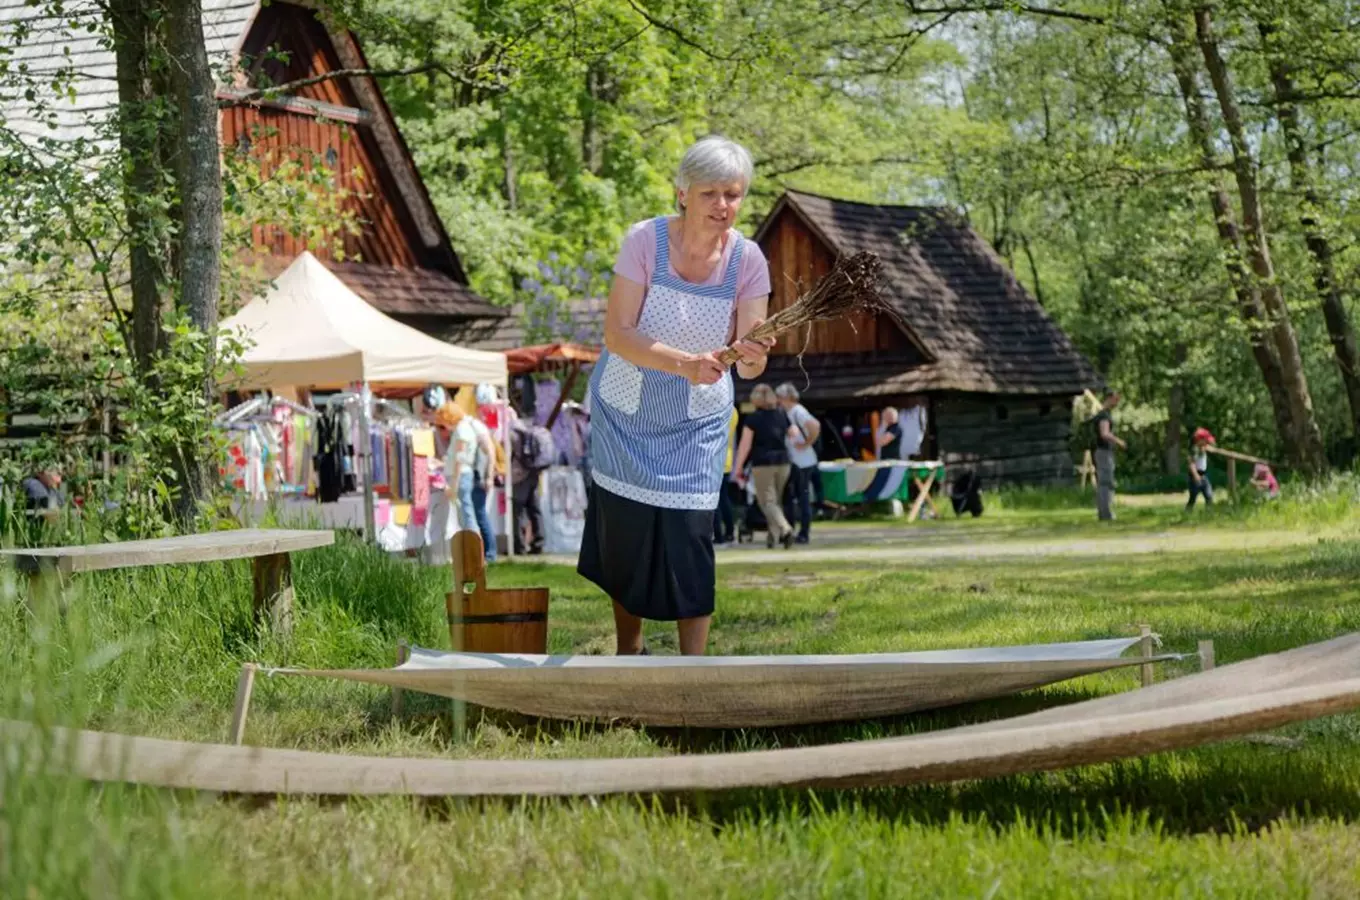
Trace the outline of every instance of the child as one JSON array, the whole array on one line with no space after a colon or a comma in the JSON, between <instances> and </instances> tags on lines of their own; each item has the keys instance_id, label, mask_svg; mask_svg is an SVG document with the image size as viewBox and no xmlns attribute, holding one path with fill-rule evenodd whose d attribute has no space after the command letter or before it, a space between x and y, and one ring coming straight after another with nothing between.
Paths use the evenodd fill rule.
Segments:
<instances>
[{"instance_id":1,"label":"child","mask_svg":"<svg viewBox=\"0 0 1360 900\"><path fill-rule=\"evenodd\" d=\"M1251 484L1269 500L1278 499L1280 493L1279 484L1270 467L1265 463L1257 463L1254 468Z\"/></svg>"},{"instance_id":2,"label":"child","mask_svg":"<svg viewBox=\"0 0 1360 900\"><path fill-rule=\"evenodd\" d=\"M1207 474L1208 459L1207 448L1216 442L1214 437L1206 428L1199 428L1193 433L1192 446L1189 456L1189 498L1186 509L1192 509L1199 494L1204 496L1206 506L1213 506L1213 490Z\"/></svg>"}]
</instances>

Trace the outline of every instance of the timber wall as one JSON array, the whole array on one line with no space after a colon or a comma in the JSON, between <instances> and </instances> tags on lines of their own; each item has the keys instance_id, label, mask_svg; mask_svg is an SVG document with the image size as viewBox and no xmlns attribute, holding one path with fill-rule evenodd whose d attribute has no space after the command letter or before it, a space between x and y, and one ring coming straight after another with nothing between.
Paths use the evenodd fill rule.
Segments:
<instances>
[{"instance_id":1,"label":"timber wall","mask_svg":"<svg viewBox=\"0 0 1360 900\"><path fill-rule=\"evenodd\" d=\"M1057 485L1073 483L1074 461L1071 448L1071 397L1012 397L965 394L943 394L932 397L930 427L942 458L952 473L969 467L982 476L986 488L1007 484Z\"/></svg>"}]
</instances>

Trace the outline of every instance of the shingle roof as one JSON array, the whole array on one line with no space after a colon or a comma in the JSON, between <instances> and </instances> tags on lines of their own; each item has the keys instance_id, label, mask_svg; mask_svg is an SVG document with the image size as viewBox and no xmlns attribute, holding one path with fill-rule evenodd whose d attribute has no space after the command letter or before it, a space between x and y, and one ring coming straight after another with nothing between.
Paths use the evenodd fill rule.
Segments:
<instances>
[{"instance_id":1,"label":"shingle roof","mask_svg":"<svg viewBox=\"0 0 1360 900\"><path fill-rule=\"evenodd\" d=\"M989 245L952 211L936 208L856 203L788 190L757 233L758 241L780 214L796 214L832 251L842 255L864 250L876 253L884 263L884 296L894 304L907 327L935 360L907 369L894 369L889 360L874 358L852 372L850 360L812 361L827 377L843 383L848 397L935 391L959 391L996 394L1076 394L1101 382L1092 366L1026 290ZM772 360L781 373L791 364ZM794 360L791 373L799 373Z\"/></svg>"},{"instance_id":2,"label":"shingle roof","mask_svg":"<svg viewBox=\"0 0 1360 900\"><path fill-rule=\"evenodd\" d=\"M46 5L33 6L24 0L0 0L0 45L10 48L9 65L14 72L25 66L33 77L33 86L50 104L51 116L37 121L30 112L31 102L5 87L0 89L0 122L23 137L42 137L65 141L95 138L96 122L106 118L117 105L116 64L103 13L97 0L66 0L63 16L48 15ZM259 0L202 0L205 40L211 62L219 67L231 63L259 6ZM55 97L49 88L50 77L71 69L79 76L74 96Z\"/></svg>"},{"instance_id":3,"label":"shingle roof","mask_svg":"<svg viewBox=\"0 0 1360 900\"><path fill-rule=\"evenodd\" d=\"M374 307L388 314L504 319L508 316L508 311L485 300L470 289L444 274L430 269L408 269L354 262L327 262L326 266L356 293Z\"/></svg>"},{"instance_id":4,"label":"shingle roof","mask_svg":"<svg viewBox=\"0 0 1360 900\"><path fill-rule=\"evenodd\" d=\"M447 339L461 346L493 351L503 351L531 345L556 342L569 342L595 348L603 347L604 319L607 303L606 298L580 298L567 302L561 310L528 314L523 304L516 304L507 316L497 321L468 322L448 335Z\"/></svg>"}]
</instances>

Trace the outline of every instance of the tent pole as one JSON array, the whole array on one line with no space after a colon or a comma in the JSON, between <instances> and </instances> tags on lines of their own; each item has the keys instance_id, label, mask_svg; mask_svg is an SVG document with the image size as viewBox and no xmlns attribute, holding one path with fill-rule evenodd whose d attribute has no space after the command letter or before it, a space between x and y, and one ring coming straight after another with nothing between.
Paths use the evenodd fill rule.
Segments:
<instances>
[{"instance_id":1,"label":"tent pole","mask_svg":"<svg viewBox=\"0 0 1360 900\"><path fill-rule=\"evenodd\" d=\"M371 392L369 384L365 381L362 385L360 393L359 416L360 445L358 454L360 461L360 481L363 494L365 541L371 544L376 542L376 529L373 496L373 474L372 445L369 424L370 420Z\"/></svg>"}]
</instances>

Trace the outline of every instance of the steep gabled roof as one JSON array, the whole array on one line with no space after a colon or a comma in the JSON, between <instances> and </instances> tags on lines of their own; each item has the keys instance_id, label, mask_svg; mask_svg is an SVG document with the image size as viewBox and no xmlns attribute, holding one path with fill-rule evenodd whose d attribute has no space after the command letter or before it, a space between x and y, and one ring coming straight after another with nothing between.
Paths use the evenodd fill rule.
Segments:
<instances>
[{"instance_id":1,"label":"steep gabled roof","mask_svg":"<svg viewBox=\"0 0 1360 900\"><path fill-rule=\"evenodd\" d=\"M760 241L780 215L795 214L833 253L846 254L866 250L876 253L884 264L884 294L895 306L909 332L932 359L915 368L871 378L872 383L856 384L854 394L956 391L996 394L1076 394L1101 382L1091 365L1020 283L994 250L952 211L938 208L858 203L787 190L755 236Z\"/></svg>"}]
</instances>

